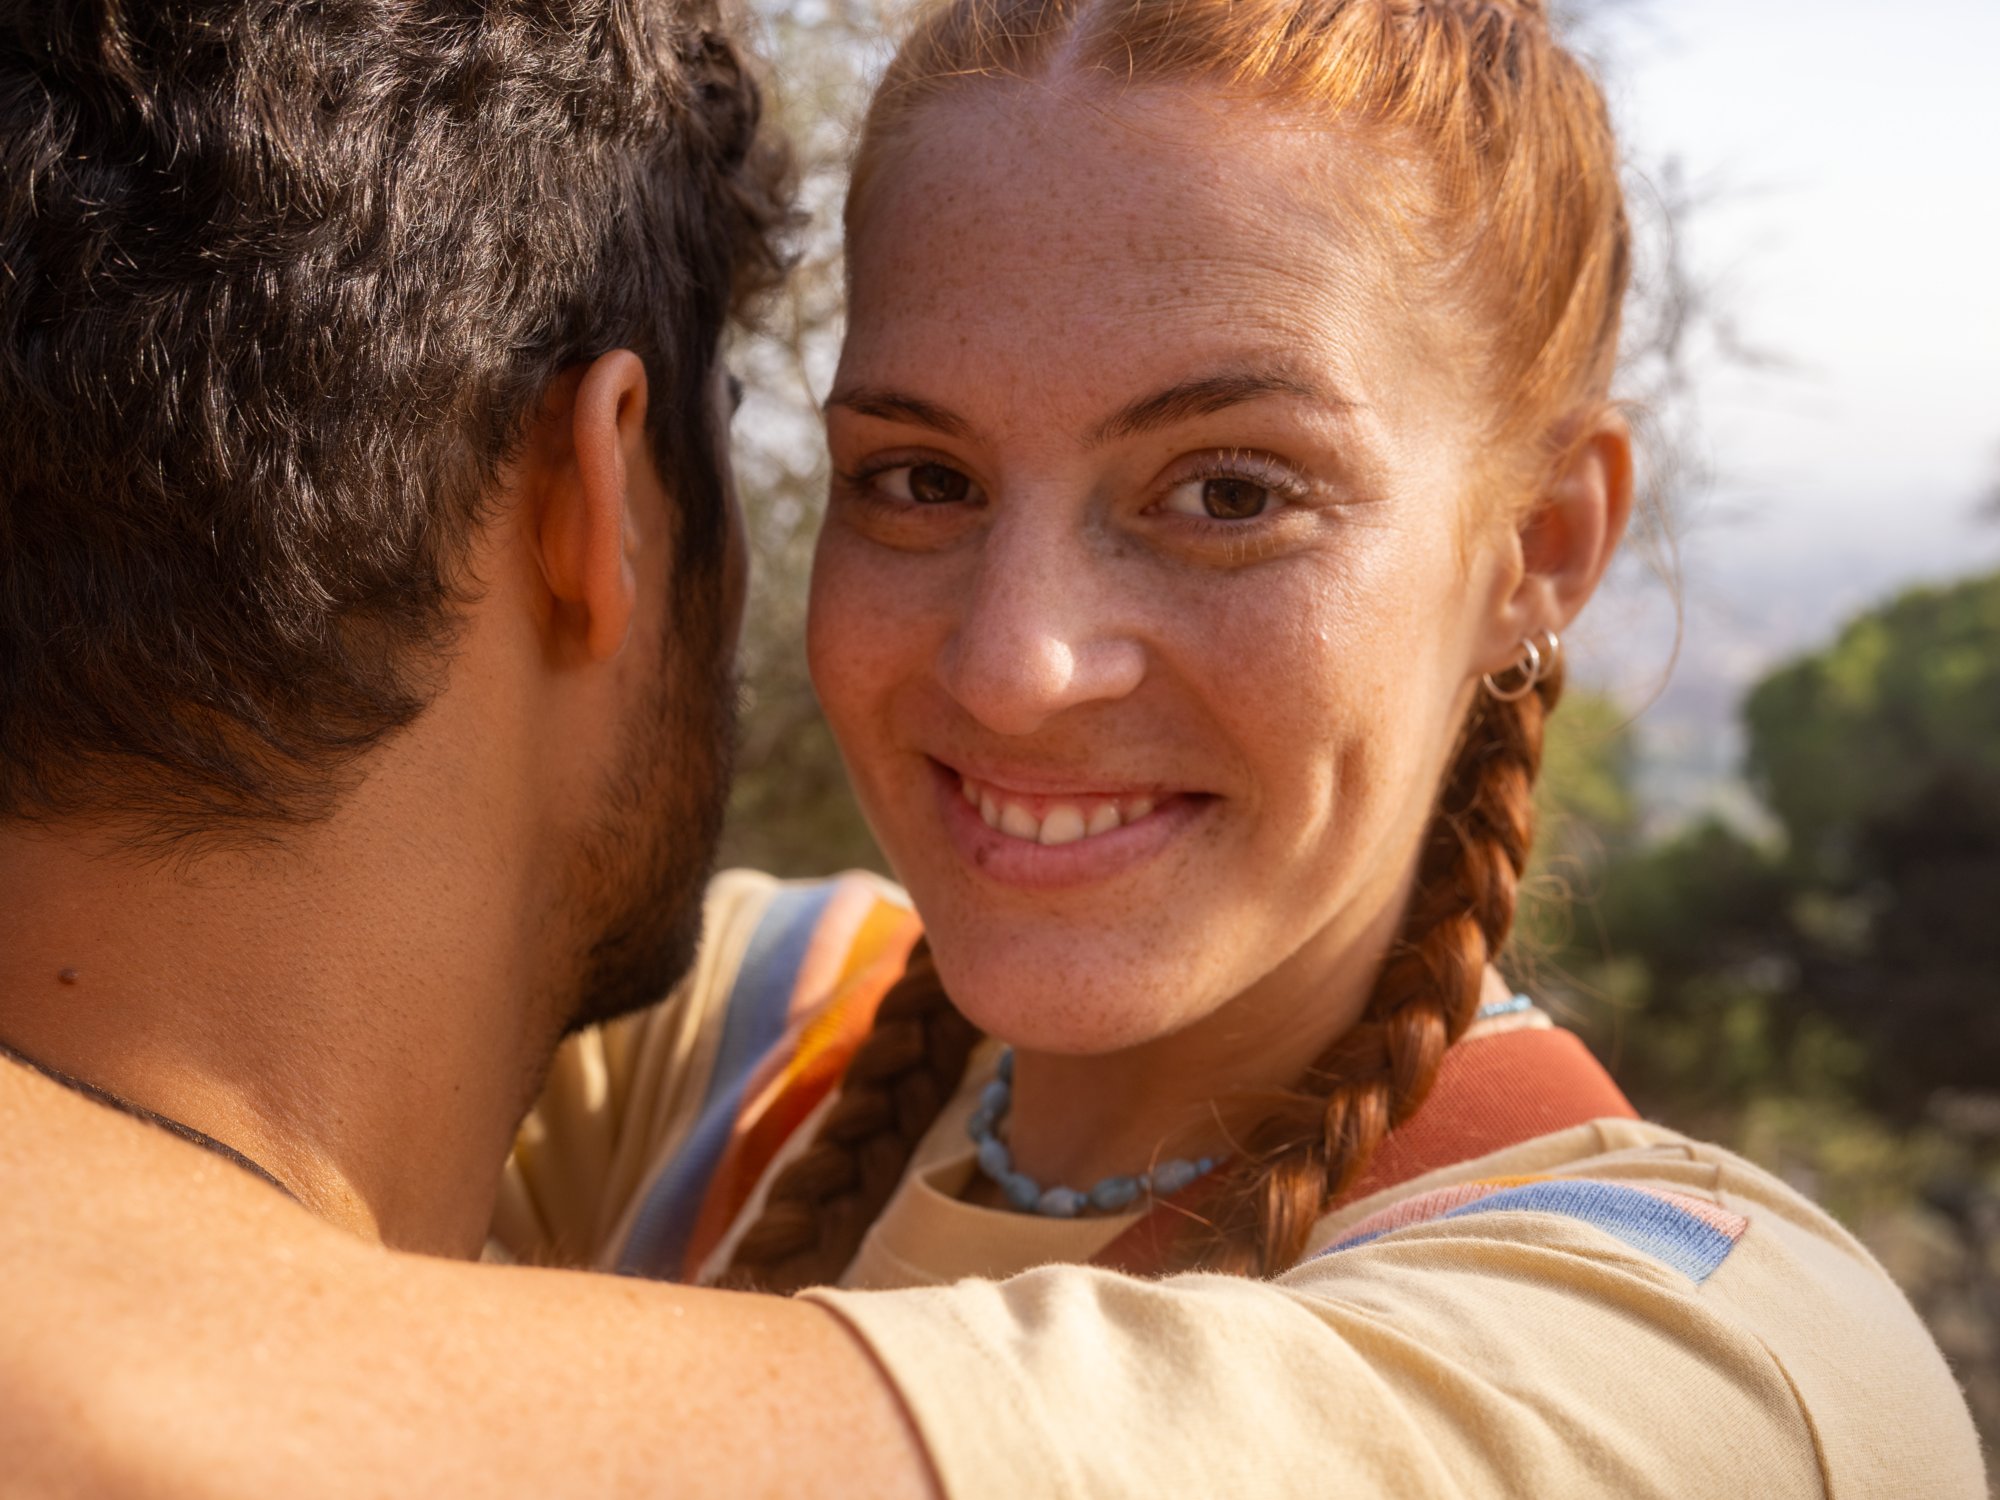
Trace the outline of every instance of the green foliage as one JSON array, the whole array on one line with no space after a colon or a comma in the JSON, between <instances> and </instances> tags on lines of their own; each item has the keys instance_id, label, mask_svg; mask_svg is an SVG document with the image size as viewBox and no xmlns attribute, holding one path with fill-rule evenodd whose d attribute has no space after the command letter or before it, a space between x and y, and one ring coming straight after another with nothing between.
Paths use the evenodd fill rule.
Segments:
<instances>
[{"instance_id":1,"label":"green foliage","mask_svg":"<svg viewBox=\"0 0 2000 1500\"><path fill-rule=\"evenodd\" d=\"M1745 705L1750 778L1790 836L1793 856L1807 873L1837 879L1861 873L1869 830L1906 816L1942 780L2000 785L2000 575L1940 589L1917 589L1852 621L1831 648L1793 663L1760 683Z\"/></svg>"},{"instance_id":2,"label":"green foliage","mask_svg":"<svg viewBox=\"0 0 2000 1500\"><path fill-rule=\"evenodd\" d=\"M1613 847L1602 870L1585 941L1574 941L1555 967L1566 977L1582 1030L1617 1065L1621 1080L1644 1104L1708 1110L1739 1103L1810 1066L1794 1066L1795 1031L1774 1001L1795 975L1795 962L1776 934L1788 932L1788 892L1777 856L1721 822L1700 822L1661 842Z\"/></svg>"},{"instance_id":3,"label":"green foliage","mask_svg":"<svg viewBox=\"0 0 2000 1500\"><path fill-rule=\"evenodd\" d=\"M1750 763L1785 832L1788 846L1768 849L1718 821L1698 824L1660 842L1611 839L1585 923L1559 961L1599 1042L1618 1053L1627 1083L1646 1097L1704 1108L1743 1107L1764 1096L1849 1098L1914 1120L1938 1087L1990 1088L2000 1076L2000 730L2000 575L1907 594L1850 622L1829 647L1778 669L1753 690L1746 705Z\"/></svg>"},{"instance_id":4,"label":"green foliage","mask_svg":"<svg viewBox=\"0 0 2000 1500\"><path fill-rule=\"evenodd\" d=\"M1504 966L1522 986L1535 989L1542 960L1567 949L1575 939L1574 918L1596 900L1599 876L1609 852L1625 845L1638 827L1639 806L1633 791L1634 745L1629 717L1608 695L1572 688L1548 722L1541 771L1536 784L1536 840Z\"/></svg>"},{"instance_id":5,"label":"green foliage","mask_svg":"<svg viewBox=\"0 0 2000 1500\"><path fill-rule=\"evenodd\" d=\"M1603 910L1606 924L1628 947L1647 956L1656 972L1669 975L1743 966L1757 955L1757 938L1783 919L1787 896L1774 855L1720 820L1706 819L1653 847L1630 853L1615 866L1616 879L1607 879Z\"/></svg>"},{"instance_id":6,"label":"green foliage","mask_svg":"<svg viewBox=\"0 0 2000 1500\"><path fill-rule=\"evenodd\" d=\"M1561 840L1586 830L1596 839L1623 840L1636 828L1639 809L1633 790L1635 751L1630 716L1613 698L1601 693L1572 690L1548 721L1538 790L1544 842Z\"/></svg>"}]
</instances>

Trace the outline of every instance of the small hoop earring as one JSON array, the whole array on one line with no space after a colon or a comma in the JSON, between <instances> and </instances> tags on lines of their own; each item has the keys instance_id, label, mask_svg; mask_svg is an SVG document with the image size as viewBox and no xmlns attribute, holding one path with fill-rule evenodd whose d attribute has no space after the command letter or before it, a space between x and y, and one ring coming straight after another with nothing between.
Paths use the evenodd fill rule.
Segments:
<instances>
[{"instance_id":1,"label":"small hoop earring","mask_svg":"<svg viewBox=\"0 0 2000 1500\"><path fill-rule=\"evenodd\" d=\"M1522 658L1505 671L1519 674L1518 683L1504 688L1491 673L1484 674L1482 680L1486 692L1497 701L1508 704L1523 699L1543 680L1544 658L1532 636L1522 641Z\"/></svg>"},{"instance_id":2,"label":"small hoop earring","mask_svg":"<svg viewBox=\"0 0 2000 1500\"><path fill-rule=\"evenodd\" d=\"M1546 638L1547 643L1540 654L1534 681L1538 684L1552 676L1560 664L1562 647L1561 639L1553 629L1544 628L1535 634Z\"/></svg>"}]
</instances>

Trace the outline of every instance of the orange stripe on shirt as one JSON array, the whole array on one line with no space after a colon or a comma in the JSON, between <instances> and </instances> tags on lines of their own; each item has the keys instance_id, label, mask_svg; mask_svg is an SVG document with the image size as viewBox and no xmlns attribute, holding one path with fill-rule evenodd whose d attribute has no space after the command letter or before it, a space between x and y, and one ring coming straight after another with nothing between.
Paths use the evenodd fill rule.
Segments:
<instances>
[{"instance_id":1,"label":"orange stripe on shirt","mask_svg":"<svg viewBox=\"0 0 2000 1500\"><path fill-rule=\"evenodd\" d=\"M793 998L791 1026L751 1080L728 1144L712 1176L683 1258L681 1276L691 1280L727 1233L779 1151L837 1083L871 1027L882 998L901 977L922 929L915 915L864 887L855 887L869 898L865 910L837 898L822 918L800 970L800 985ZM808 981L838 975L826 989Z\"/></svg>"}]
</instances>

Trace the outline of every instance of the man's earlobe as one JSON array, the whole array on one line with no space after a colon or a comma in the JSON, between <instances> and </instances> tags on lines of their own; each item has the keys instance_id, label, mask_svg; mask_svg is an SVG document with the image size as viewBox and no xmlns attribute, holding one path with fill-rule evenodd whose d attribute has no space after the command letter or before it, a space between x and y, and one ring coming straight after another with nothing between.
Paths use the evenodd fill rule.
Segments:
<instances>
[{"instance_id":1,"label":"man's earlobe","mask_svg":"<svg viewBox=\"0 0 2000 1500\"><path fill-rule=\"evenodd\" d=\"M550 473L542 505L538 536L544 577L588 656L599 661L616 657L628 640L638 607L635 553L640 540L633 505L632 485L648 461L646 430L648 390L644 364L629 350L616 350L599 357L574 376L574 393L565 412L558 408L549 418L567 426L568 461Z\"/></svg>"}]
</instances>

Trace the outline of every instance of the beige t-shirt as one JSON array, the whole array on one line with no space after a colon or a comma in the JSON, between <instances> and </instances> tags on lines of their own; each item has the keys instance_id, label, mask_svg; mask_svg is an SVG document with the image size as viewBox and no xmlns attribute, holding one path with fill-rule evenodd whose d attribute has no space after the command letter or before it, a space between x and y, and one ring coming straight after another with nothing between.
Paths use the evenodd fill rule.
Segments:
<instances>
[{"instance_id":1,"label":"beige t-shirt","mask_svg":"<svg viewBox=\"0 0 2000 1500\"><path fill-rule=\"evenodd\" d=\"M976 1210L902 1193L846 1278L851 1285L914 1290L807 1292L853 1325L898 1384L950 1495L1806 1496L1975 1498L1986 1494L1976 1440L1960 1392L1908 1303L1863 1249L1807 1201L1740 1159L1651 1125L1603 1120L1429 1175L1329 1216L1304 1263L1271 1283L1208 1275L1150 1281L1075 1265L1039 1268L1058 1241L1082 1260L1112 1237L1094 1225L1017 1223L1009 1243L1015 1267L977 1238ZM992 1278L940 1285L973 1261ZM1707 1218L1720 1223L1708 1245L1684 1244ZM933 1189L948 1185L953 1168L933 1168Z\"/></svg>"},{"instance_id":2,"label":"beige t-shirt","mask_svg":"<svg viewBox=\"0 0 2000 1500\"><path fill-rule=\"evenodd\" d=\"M1411 1180L1327 1216L1300 1266L1271 1281L1201 1275L1152 1280L1085 1266L1134 1216L1058 1221L965 1205L956 1195L973 1166L962 1126L996 1057L984 1048L838 1288L804 1293L843 1318L872 1350L906 1402L949 1497L1353 1496L1388 1497L1755 1496L1975 1500L1986 1495L1978 1444L1961 1394L1919 1319L1879 1265L1828 1216L1751 1163L1653 1125L1614 1119L1578 1126ZM633 1269L628 1226L659 1193L619 1172L618 1209L591 1208L546 1182L550 1154L516 1167L519 1191L602 1225L623 1218L627 1243L585 1245L583 1258ZM759 1208L763 1189L818 1121L804 1115L745 1200L730 1199L729 1229L689 1263L712 1272ZM676 1002L678 1024L757 990L712 958ZM647 1130L659 1182L684 1176L700 1130L677 1143ZM569 1135L574 1107L558 1087L530 1131ZM619 1090L638 1099L657 1091L627 1076Z\"/></svg>"}]
</instances>

